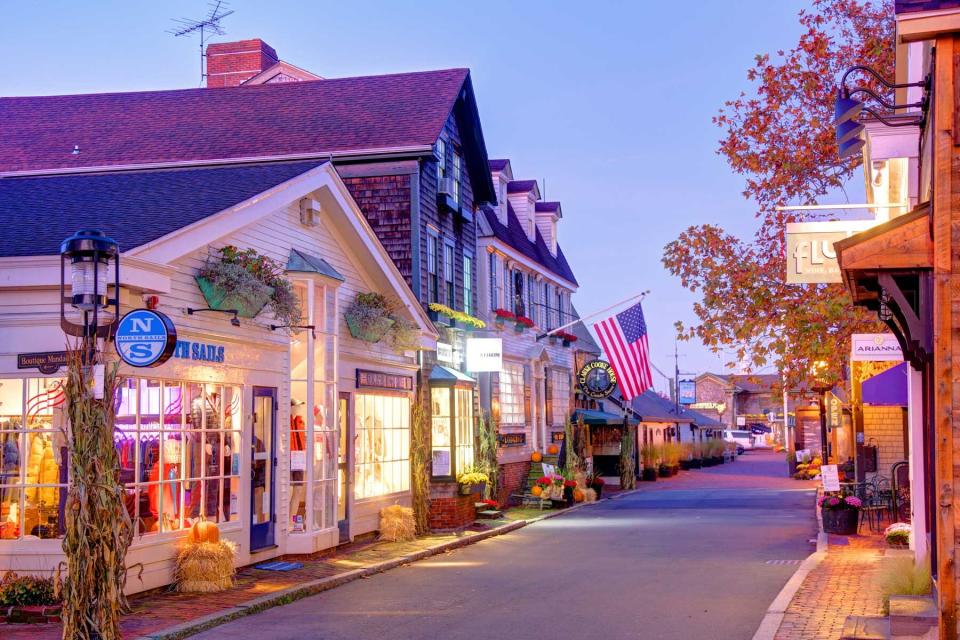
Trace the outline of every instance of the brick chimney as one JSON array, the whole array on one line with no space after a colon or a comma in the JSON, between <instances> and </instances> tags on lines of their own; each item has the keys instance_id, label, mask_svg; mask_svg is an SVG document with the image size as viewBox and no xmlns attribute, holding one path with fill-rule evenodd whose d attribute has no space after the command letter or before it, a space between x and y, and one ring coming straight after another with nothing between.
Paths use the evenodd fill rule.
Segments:
<instances>
[{"instance_id":1,"label":"brick chimney","mask_svg":"<svg viewBox=\"0 0 960 640\"><path fill-rule=\"evenodd\" d=\"M279 61L276 51L260 39L252 39L233 42L208 44L206 51L207 88L235 87L272 66Z\"/></svg>"}]
</instances>

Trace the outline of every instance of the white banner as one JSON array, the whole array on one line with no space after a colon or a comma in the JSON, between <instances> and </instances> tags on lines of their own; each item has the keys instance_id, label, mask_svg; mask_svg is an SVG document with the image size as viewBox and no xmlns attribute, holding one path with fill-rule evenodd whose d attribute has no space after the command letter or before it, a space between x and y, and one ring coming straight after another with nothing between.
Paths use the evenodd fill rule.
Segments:
<instances>
[{"instance_id":1,"label":"white banner","mask_svg":"<svg viewBox=\"0 0 960 640\"><path fill-rule=\"evenodd\" d=\"M473 373L484 372L499 372L502 368L502 360L503 344L501 338L469 338L466 342L467 363L466 370Z\"/></svg>"}]
</instances>

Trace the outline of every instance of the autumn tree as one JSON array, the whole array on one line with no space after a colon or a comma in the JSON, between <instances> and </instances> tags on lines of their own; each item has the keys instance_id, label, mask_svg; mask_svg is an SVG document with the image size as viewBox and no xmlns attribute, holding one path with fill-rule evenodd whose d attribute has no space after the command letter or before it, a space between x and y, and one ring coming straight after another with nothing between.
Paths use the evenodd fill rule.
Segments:
<instances>
[{"instance_id":1,"label":"autumn tree","mask_svg":"<svg viewBox=\"0 0 960 640\"><path fill-rule=\"evenodd\" d=\"M816 204L823 195L840 192L853 176L859 161L838 159L831 120L837 80L846 68L859 64L871 66L887 78L893 75L894 12L892 0L814 0L812 8L798 14L803 31L795 48L757 56L747 76L753 87L725 105L712 120L724 131L718 149L734 171L746 177L744 196L755 206L758 225L751 239L739 238L710 223L689 228L665 247L663 263L672 274L680 277L683 286L701 295L693 307L699 322L692 326L677 325L681 339L698 338L715 352L733 348L738 360L754 370L773 364L786 374L789 384L803 383L813 363L822 360L830 363L830 378L839 381L853 332L880 330L874 315L854 305L842 285L786 285L785 224L813 218L788 211L777 211L778 205Z\"/></svg>"}]
</instances>

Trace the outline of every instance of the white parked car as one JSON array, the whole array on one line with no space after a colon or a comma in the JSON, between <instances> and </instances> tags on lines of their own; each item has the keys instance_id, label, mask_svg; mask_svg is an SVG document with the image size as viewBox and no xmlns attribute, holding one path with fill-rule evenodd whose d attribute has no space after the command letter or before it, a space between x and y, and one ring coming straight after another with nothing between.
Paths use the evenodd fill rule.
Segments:
<instances>
[{"instance_id":1,"label":"white parked car","mask_svg":"<svg viewBox=\"0 0 960 640\"><path fill-rule=\"evenodd\" d=\"M731 442L737 444L738 453L754 448L753 436L750 430L724 430L724 440L727 442Z\"/></svg>"}]
</instances>

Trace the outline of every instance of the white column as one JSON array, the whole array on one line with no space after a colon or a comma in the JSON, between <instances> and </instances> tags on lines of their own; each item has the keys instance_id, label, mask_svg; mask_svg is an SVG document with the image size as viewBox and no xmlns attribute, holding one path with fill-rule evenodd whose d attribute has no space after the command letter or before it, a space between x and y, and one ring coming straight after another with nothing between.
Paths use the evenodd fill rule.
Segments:
<instances>
[{"instance_id":1,"label":"white column","mask_svg":"<svg viewBox=\"0 0 960 640\"><path fill-rule=\"evenodd\" d=\"M918 561L924 559L928 553L925 506L925 482L923 464L923 406L922 373L910 366L908 382L909 469L912 517L912 538L911 547Z\"/></svg>"}]
</instances>

